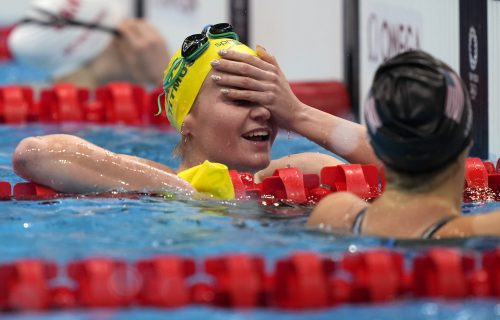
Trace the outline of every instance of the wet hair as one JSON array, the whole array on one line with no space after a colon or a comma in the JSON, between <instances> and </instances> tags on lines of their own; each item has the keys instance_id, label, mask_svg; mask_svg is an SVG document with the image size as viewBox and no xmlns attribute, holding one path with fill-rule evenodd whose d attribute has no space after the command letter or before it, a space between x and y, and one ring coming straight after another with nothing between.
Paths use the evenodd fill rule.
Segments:
<instances>
[{"instance_id":1,"label":"wet hair","mask_svg":"<svg viewBox=\"0 0 500 320\"><path fill-rule=\"evenodd\" d=\"M184 159L186 153L186 149L187 147L186 142L183 137L184 136L181 136L181 140L177 143L172 151L172 156L175 158Z\"/></svg>"},{"instance_id":2,"label":"wet hair","mask_svg":"<svg viewBox=\"0 0 500 320\"><path fill-rule=\"evenodd\" d=\"M468 93L459 76L445 63L422 51L417 50L402 53L388 60L377 69L369 95L365 105L365 117L371 144L376 154L386 167L393 171L410 175L441 172L459 156L472 142L472 111Z\"/></svg>"}]
</instances>

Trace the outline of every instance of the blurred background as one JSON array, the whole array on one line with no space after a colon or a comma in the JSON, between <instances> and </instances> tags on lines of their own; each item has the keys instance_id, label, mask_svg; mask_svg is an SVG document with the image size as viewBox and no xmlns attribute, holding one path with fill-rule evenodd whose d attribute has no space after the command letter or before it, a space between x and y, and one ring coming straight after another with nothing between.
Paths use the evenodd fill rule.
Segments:
<instances>
[{"instance_id":1,"label":"blurred background","mask_svg":"<svg viewBox=\"0 0 500 320\"><path fill-rule=\"evenodd\" d=\"M308 0L120 0L127 15L146 19L158 29L171 51L179 47L187 35L200 32L203 26L210 23L231 22L244 41L253 47L259 43L276 56L289 81L293 83L338 81L345 85L353 118L360 121L361 106L376 68L383 61L399 52L413 48L420 48L447 62L452 68L457 69L468 86L474 109L476 132L474 154L483 158L497 159L500 154L500 120L500 90L496 89L500 83L500 1L492 0ZM17 0L12 2L0 12L0 27L5 30L24 17L31 0ZM33 84L44 77L31 69L30 77L16 69L14 73L2 79L0 83L20 82L27 81ZM15 61L5 61L0 68L11 68Z\"/></svg>"}]
</instances>

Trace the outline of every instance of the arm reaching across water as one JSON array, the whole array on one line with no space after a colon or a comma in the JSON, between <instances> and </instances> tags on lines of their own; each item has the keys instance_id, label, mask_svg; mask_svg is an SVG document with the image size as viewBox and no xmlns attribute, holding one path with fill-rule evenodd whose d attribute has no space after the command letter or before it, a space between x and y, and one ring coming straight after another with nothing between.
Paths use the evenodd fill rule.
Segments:
<instances>
[{"instance_id":1,"label":"arm reaching across water","mask_svg":"<svg viewBox=\"0 0 500 320\"><path fill-rule=\"evenodd\" d=\"M14 171L20 176L26 179L49 187L60 192L71 193L80 193L103 192L112 190L125 191L163 191L177 189L193 191L192 187L184 180L176 176L174 171L168 167L152 161L128 155L116 154L75 136L60 134L26 138L21 141L14 152L13 161Z\"/></svg>"},{"instance_id":2,"label":"arm reaching across water","mask_svg":"<svg viewBox=\"0 0 500 320\"><path fill-rule=\"evenodd\" d=\"M269 109L280 127L284 129L293 131L309 139L353 163L379 163L368 141L365 127L361 125L326 113L300 102L293 93L275 58L258 45L257 50L260 59L254 56L229 50L220 53L223 58L212 64L216 72L211 78L222 87L222 93L231 98L251 101L262 105Z\"/></svg>"}]
</instances>

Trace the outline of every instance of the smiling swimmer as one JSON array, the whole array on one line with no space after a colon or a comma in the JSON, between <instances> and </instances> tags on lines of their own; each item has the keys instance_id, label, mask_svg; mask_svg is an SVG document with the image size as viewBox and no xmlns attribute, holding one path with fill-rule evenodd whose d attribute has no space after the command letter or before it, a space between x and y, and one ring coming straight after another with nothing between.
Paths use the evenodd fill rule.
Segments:
<instances>
[{"instance_id":1,"label":"smiling swimmer","mask_svg":"<svg viewBox=\"0 0 500 320\"><path fill-rule=\"evenodd\" d=\"M206 27L201 33L188 36L184 41L181 48L173 55L167 68L164 72L163 91L158 97L158 116L162 111L161 99L164 95L167 115L170 123L180 133L185 119L189 113L207 76L212 69L211 61L221 58L218 50L234 50L240 52L257 55L252 49L238 41L238 35L232 31L232 25L225 23L222 23ZM203 163L180 172L178 176L189 182L197 191L210 194L221 199L233 199L235 195L227 165L219 163L213 163L206 160Z\"/></svg>"}]
</instances>

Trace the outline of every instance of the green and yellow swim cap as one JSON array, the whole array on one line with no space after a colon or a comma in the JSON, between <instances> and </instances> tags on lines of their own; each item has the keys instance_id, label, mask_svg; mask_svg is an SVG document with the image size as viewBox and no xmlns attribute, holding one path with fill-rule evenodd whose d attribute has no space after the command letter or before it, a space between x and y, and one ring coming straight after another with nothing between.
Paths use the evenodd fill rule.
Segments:
<instances>
[{"instance_id":1,"label":"green and yellow swim cap","mask_svg":"<svg viewBox=\"0 0 500 320\"><path fill-rule=\"evenodd\" d=\"M254 50L236 40L227 38L212 39L208 38L208 47L193 61L188 63L182 56L182 50L180 49L175 53L171 59L167 68L164 72L164 85L165 105L168 118L172 126L179 132L185 119L190 111L200 89L206 77L212 68L211 61L220 58L218 51L223 49L226 50L233 50L257 56ZM165 83L169 83L171 79L166 79L167 77L171 78L177 75L177 79L170 85L166 86ZM184 59L184 64L178 62Z\"/></svg>"}]
</instances>

